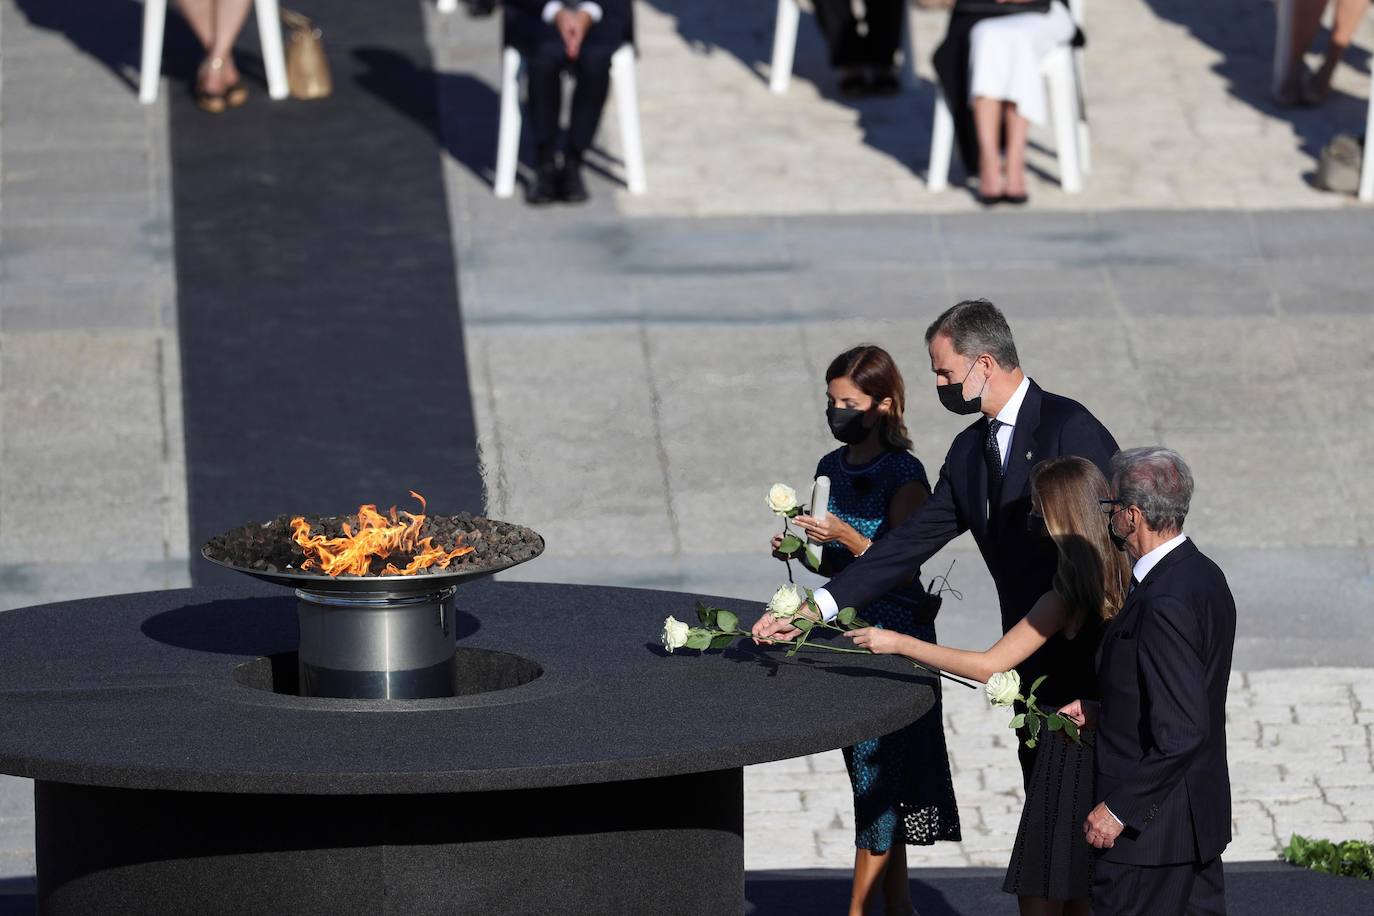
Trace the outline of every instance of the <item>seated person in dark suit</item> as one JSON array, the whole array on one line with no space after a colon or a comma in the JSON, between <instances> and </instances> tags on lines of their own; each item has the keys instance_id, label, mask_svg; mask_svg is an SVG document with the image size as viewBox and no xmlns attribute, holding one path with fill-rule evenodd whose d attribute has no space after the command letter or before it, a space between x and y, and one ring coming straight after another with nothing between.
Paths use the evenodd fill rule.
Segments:
<instances>
[{"instance_id":1,"label":"seated person in dark suit","mask_svg":"<svg viewBox=\"0 0 1374 916\"><path fill-rule=\"evenodd\" d=\"M536 178L527 191L527 200L534 205L555 201L580 202L589 197L581 175L582 156L593 140L609 88L611 55L633 37L631 0L585 0L505 0L505 43L517 48L525 58L528 83L528 116L536 146ZM567 70L575 79L567 139L560 166L557 146L562 96L560 75Z\"/></svg>"}]
</instances>

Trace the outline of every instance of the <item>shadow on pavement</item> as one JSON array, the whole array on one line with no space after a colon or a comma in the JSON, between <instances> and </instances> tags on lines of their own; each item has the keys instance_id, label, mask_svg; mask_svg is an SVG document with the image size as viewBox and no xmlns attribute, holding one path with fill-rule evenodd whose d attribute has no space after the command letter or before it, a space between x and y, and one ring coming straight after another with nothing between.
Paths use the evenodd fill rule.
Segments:
<instances>
[{"instance_id":1,"label":"shadow on pavement","mask_svg":"<svg viewBox=\"0 0 1374 916\"><path fill-rule=\"evenodd\" d=\"M1334 88L1325 104L1315 108L1281 107L1270 97L1270 88L1275 25L1273 4L1234 0L1199 4L1189 0L1146 0L1158 18L1185 27L1192 38L1218 52L1222 59L1211 67L1213 71L1226 79L1229 93L1238 100L1272 117L1288 122L1299 140L1301 150L1315 159L1319 158L1322 147L1340 130L1362 133L1367 101ZM1370 63L1370 52L1352 46L1345 63L1367 71ZM1324 41L1317 46L1324 49Z\"/></svg>"}]
</instances>

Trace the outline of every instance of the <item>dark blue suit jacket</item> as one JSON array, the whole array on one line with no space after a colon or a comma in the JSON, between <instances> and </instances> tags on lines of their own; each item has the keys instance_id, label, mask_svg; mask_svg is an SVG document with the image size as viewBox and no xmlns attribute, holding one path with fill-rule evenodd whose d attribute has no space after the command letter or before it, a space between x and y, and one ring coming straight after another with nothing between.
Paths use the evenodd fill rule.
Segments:
<instances>
[{"instance_id":1,"label":"dark blue suit jacket","mask_svg":"<svg viewBox=\"0 0 1374 916\"><path fill-rule=\"evenodd\" d=\"M1236 624L1235 605L1223 572L1189 540L1169 552L1133 590L1121 612L1108 624L1097 659L1101 706L1096 743L1097 795L1127 827L1104 857L1111 861L1136 865L1160 865L1210 861L1222 852L1231 839L1230 788L1226 754L1225 707Z\"/></svg>"},{"instance_id":2,"label":"dark blue suit jacket","mask_svg":"<svg viewBox=\"0 0 1374 916\"><path fill-rule=\"evenodd\" d=\"M983 417L959 434L951 445L932 495L913 515L873 544L866 553L825 586L840 607L862 608L903 583L949 541L970 529L997 587L1004 631L1013 627L1050 588L1058 557L1050 539L1028 535L1025 523L1030 510L1030 471L1037 462L1070 454L1090 460L1106 473L1111 456L1119 449L1106 428L1081 403L1044 391L1032 380L1018 415L1006 463L1000 504L988 515L988 474L983 452L989 421ZM1041 675L1044 658L1039 652L1018 667L1024 681Z\"/></svg>"}]
</instances>

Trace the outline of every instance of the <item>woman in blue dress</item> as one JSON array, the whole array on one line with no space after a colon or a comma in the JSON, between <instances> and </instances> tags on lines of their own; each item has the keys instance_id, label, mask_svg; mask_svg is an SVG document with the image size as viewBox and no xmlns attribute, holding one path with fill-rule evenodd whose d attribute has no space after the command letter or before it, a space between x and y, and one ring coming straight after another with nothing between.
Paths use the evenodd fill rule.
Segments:
<instances>
[{"instance_id":1,"label":"woman in blue dress","mask_svg":"<svg viewBox=\"0 0 1374 916\"><path fill-rule=\"evenodd\" d=\"M821 574L834 575L920 506L931 492L922 463L909 451L912 445L903 421L904 382L889 354L879 347L864 344L839 355L827 368L827 420L834 437L845 444L821 458L815 473L831 479L826 519L803 515L793 520L815 542L823 544ZM960 827L945 743L938 681L930 680L936 702L930 711L902 730L843 749L854 795L856 851L849 916L863 916L881 884L885 914L907 916L912 913L905 846L960 840ZM862 616L872 624L934 642L934 600L921 588L918 569L908 584L869 605Z\"/></svg>"}]
</instances>

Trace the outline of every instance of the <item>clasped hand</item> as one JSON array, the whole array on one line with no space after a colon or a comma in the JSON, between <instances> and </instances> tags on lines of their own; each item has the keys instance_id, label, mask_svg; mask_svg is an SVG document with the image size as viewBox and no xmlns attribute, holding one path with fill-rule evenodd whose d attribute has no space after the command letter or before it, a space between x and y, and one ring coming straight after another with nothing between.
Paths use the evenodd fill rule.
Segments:
<instances>
[{"instance_id":1,"label":"clasped hand","mask_svg":"<svg viewBox=\"0 0 1374 916\"><path fill-rule=\"evenodd\" d=\"M580 48L592 23L592 19L589 13L580 10L562 9L555 14L553 23L564 43L566 54L570 60L576 60L580 53Z\"/></svg>"},{"instance_id":2,"label":"clasped hand","mask_svg":"<svg viewBox=\"0 0 1374 916\"><path fill-rule=\"evenodd\" d=\"M809 515L799 515L792 519L792 523L802 530L812 542L820 544L836 541L849 546L849 542L856 533L853 528L835 515L828 513L823 520Z\"/></svg>"}]
</instances>

